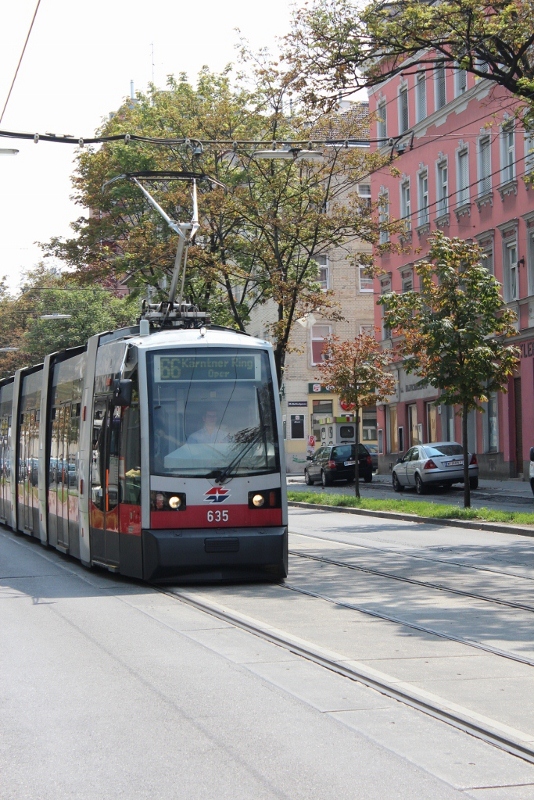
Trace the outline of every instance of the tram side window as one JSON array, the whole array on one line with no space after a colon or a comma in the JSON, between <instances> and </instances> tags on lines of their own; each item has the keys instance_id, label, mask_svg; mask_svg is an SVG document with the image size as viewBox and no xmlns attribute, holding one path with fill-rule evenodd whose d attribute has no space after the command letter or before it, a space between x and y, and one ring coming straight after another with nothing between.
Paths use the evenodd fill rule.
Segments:
<instances>
[{"instance_id":1,"label":"tram side window","mask_svg":"<svg viewBox=\"0 0 534 800\"><path fill-rule=\"evenodd\" d=\"M92 503L100 510L104 510L104 496L102 484L102 478L105 474L104 470L105 466L103 462L105 455L105 416L107 403L105 398L97 398L94 406L93 429L92 452L91 479L91 495Z\"/></svg>"},{"instance_id":2,"label":"tram side window","mask_svg":"<svg viewBox=\"0 0 534 800\"><path fill-rule=\"evenodd\" d=\"M128 504L140 505L141 478L140 418L138 396L134 388L132 404L123 411L121 444L120 453L120 467L121 501Z\"/></svg>"}]
</instances>

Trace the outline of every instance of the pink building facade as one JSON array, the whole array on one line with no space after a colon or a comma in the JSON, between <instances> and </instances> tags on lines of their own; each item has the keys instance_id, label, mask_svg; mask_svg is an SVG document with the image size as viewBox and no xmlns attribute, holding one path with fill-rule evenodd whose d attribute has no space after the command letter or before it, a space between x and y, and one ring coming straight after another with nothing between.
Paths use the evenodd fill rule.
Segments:
<instances>
[{"instance_id":1,"label":"pink building facade","mask_svg":"<svg viewBox=\"0 0 534 800\"><path fill-rule=\"evenodd\" d=\"M407 63L406 71L376 86L369 95L370 111L378 114L371 133L393 157L391 166L371 175L372 198L383 200L383 215L406 221L403 250L376 257L385 274L375 281L375 294L418 289L414 264L428 252L428 236L439 228L448 236L477 241L484 252L484 262L501 284L505 302L518 313L517 336L512 340L522 349L518 371L509 382L508 392L490 396L484 412L469 415L469 449L478 455L481 477L528 477L529 448L534 444L534 187L524 180L534 169L534 135L528 136L516 116L519 107L516 98L487 80L476 80L468 73L439 66L432 71L419 71L415 60ZM417 388L417 376L407 374L399 366L396 396L378 409L379 464L382 472L397 460L399 454L418 442L445 440L461 441L461 420L453 408L440 404L436 390ZM376 306L375 322L385 346L391 346L390 332L383 327L381 306Z\"/></svg>"}]
</instances>

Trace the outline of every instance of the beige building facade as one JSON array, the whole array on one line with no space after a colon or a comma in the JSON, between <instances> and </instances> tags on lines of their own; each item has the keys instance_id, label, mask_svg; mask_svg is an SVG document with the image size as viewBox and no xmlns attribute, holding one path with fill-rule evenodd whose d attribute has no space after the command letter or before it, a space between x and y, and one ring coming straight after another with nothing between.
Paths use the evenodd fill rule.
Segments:
<instances>
[{"instance_id":1,"label":"beige building facade","mask_svg":"<svg viewBox=\"0 0 534 800\"><path fill-rule=\"evenodd\" d=\"M336 421L354 421L351 411L343 408L339 397L323 389L320 384L320 371L317 366L322 362L325 339L332 334L343 340L353 339L364 330L372 330L374 325L374 303L373 280L365 276L362 270L353 263L355 251L370 251L367 245L355 244L334 249L316 258L319 265L319 280L324 290L331 290L343 318L335 321L323 317L317 312L294 325L285 364L284 378L281 388L281 401L285 432L286 465L288 473L302 474L307 457L321 445L321 426ZM252 335L269 340L268 327L275 317L275 306L266 304L255 313L248 330ZM360 439L365 443L376 444L376 408L364 409L361 422Z\"/></svg>"}]
</instances>

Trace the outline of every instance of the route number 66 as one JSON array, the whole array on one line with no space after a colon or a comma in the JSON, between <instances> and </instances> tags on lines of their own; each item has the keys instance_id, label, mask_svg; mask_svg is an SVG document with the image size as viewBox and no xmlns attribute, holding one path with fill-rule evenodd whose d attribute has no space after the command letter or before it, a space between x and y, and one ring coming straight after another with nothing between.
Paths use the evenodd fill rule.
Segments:
<instances>
[{"instance_id":1,"label":"route number 66","mask_svg":"<svg viewBox=\"0 0 534 800\"><path fill-rule=\"evenodd\" d=\"M229 519L229 514L228 510L209 510L207 513L207 522L227 522Z\"/></svg>"}]
</instances>

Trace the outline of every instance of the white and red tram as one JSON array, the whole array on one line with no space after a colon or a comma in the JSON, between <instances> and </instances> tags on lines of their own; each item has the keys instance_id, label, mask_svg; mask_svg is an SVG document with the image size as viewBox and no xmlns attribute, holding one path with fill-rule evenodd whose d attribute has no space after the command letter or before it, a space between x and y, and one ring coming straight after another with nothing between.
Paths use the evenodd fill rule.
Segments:
<instances>
[{"instance_id":1,"label":"white and red tram","mask_svg":"<svg viewBox=\"0 0 534 800\"><path fill-rule=\"evenodd\" d=\"M85 346L47 356L43 364L22 370L0 383L0 522L81 560L85 566L98 566L146 581L245 579L281 579L287 575L287 511L282 432L272 349L268 343L228 330L211 328L163 329L151 332L147 322L141 326L93 336Z\"/></svg>"}]
</instances>

